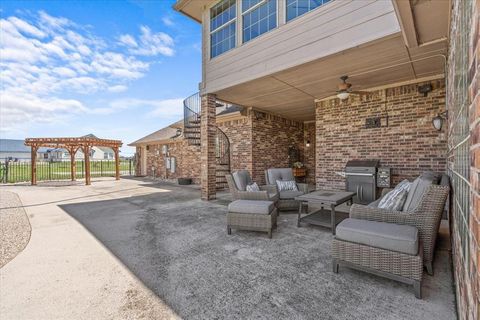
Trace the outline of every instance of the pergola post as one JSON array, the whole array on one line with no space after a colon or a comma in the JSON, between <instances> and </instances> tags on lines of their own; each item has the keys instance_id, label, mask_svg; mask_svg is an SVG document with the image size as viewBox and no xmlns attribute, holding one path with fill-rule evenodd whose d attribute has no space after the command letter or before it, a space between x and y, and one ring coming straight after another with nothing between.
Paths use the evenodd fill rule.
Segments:
<instances>
[{"instance_id":1,"label":"pergola post","mask_svg":"<svg viewBox=\"0 0 480 320\"><path fill-rule=\"evenodd\" d=\"M90 185L91 184L90 173L90 146L83 146L84 157L85 161L85 181L86 185Z\"/></svg>"},{"instance_id":2,"label":"pergola post","mask_svg":"<svg viewBox=\"0 0 480 320\"><path fill-rule=\"evenodd\" d=\"M115 176L116 180L119 180L120 178L120 164L119 153L119 149L120 148L116 147L114 148L113 148L115 159Z\"/></svg>"},{"instance_id":3,"label":"pergola post","mask_svg":"<svg viewBox=\"0 0 480 320\"><path fill-rule=\"evenodd\" d=\"M76 181L76 166L75 155L77 150L75 147L71 147L69 150L71 162L71 181Z\"/></svg>"},{"instance_id":4,"label":"pergola post","mask_svg":"<svg viewBox=\"0 0 480 320\"><path fill-rule=\"evenodd\" d=\"M36 145L32 145L31 148L31 185L36 185L37 183L36 170L36 166L37 154L38 146Z\"/></svg>"}]
</instances>

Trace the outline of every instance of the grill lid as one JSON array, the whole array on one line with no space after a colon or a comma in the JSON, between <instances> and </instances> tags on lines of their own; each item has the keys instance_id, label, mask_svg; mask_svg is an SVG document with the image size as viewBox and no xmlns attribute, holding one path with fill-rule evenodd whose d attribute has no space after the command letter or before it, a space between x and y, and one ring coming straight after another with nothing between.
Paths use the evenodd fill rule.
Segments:
<instances>
[{"instance_id":1,"label":"grill lid","mask_svg":"<svg viewBox=\"0 0 480 320\"><path fill-rule=\"evenodd\" d=\"M345 172L370 173L375 173L376 169L379 165L379 160L349 160L346 165Z\"/></svg>"}]
</instances>

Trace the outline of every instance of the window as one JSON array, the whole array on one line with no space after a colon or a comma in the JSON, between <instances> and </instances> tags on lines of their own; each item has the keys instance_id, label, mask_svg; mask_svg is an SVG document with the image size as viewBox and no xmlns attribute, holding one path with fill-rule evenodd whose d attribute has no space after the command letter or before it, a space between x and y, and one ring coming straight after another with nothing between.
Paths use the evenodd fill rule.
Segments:
<instances>
[{"instance_id":1,"label":"window","mask_svg":"<svg viewBox=\"0 0 480 320\"><path fill-rule=\"evenodd\" d=\"M276 28L277 24L277 0L242 0L243 31L243 43L247 42L272 29Z\"/></svg>"},{"instance_id":2,"label":"window","mask_svg":"<svg viewBox=\"0 0 480 320\"><path fill-rule=\"evenodd\" d=\"M236 39L235 35L236 33L236 0L223 0L210 9L210 31L211 59L235 47Z\"/></svg>"},{"instance_id":3,"label":"window","mask_svg":"<svg viewBox=\"0 0 480 320\"><path fill-rule=\"evenodd\" d=\"M331 0L287 0L286 13L286 20L287 22L312 10L320 6L329 2Z\"/></svg>"}]
</instances>

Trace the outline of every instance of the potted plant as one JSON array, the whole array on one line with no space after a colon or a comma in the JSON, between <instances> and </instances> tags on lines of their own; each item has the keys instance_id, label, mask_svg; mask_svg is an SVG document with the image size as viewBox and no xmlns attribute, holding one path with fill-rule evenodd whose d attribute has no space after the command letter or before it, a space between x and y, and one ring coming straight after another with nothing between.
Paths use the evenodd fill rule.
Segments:
<instances>
[{"instance_id":1,"label":"potted plant","mask_svg":"<svg viewBox=\"0 0 480 320\"><path fill-rule=\"evenodd\" d=\"M298 161L293 164L293 169L292 167L293 173L293 175L296 177L302 177L306 176L306 168L305 168L303 163Z\"/></svg>"}]
</instances>

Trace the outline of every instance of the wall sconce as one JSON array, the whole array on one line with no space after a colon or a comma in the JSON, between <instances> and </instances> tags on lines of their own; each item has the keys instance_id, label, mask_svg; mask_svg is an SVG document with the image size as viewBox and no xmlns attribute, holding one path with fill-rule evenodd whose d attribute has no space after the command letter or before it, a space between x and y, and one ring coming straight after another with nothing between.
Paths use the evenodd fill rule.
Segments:
<instances>
[{"instance_id":1,"label":"wall sconce","mask_svg":"<svg viewBox=\"0 0 480 320\"><path fill-rule=\"evenodd\" d=\"M445 111L444 112L437 114L437 116L432 119L432 124L434 128L438 131L441 131L443 126L443 122L448 118L448 113L449 112Z\"/></svg>"},{"instance_id":2,"label":"wall sconce","mask_svg":"<svg viewBox=\"0 0 480 320\"><path fill-rule=\"evenodd\" d=\"M310 140L307 140L306 143L306 147L309 148L310 146Z\"/></svg>"}]
</instances>

